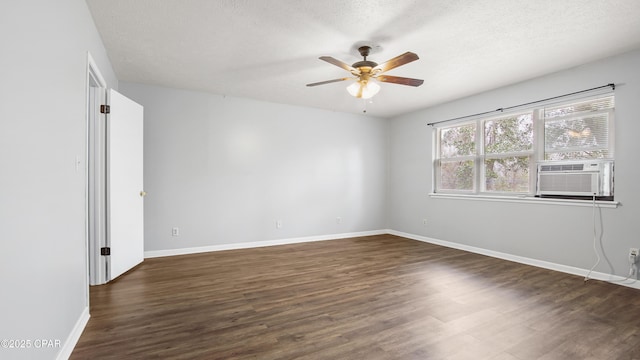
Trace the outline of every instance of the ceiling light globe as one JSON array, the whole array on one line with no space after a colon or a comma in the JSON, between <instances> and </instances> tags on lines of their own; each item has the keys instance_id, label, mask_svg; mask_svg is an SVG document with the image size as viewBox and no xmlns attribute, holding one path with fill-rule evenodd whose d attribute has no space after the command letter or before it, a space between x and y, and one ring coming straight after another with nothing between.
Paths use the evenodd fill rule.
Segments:
<instances>
[{"instance_id":1,"label":"ceiling light globe","mask_svg":"<svg viewBox=\"0 0 640 360\"><path fill-rule=\"evenodd\" d=\"M354 82L346 88L350 95L356 97L358 97L358 95L361 84L360 82Z\"/></svg>"},{"instance_id":2,"label":"ceiling light globe","mask_svg":"<svg viewBox=\"0 0 640 360\"><path fill-rule=\"evenodd\" d=\"M372 81L363 82L355 82L347 87L349 94L355 97L364 99L368 99L372 97L378 93L381 87L376 83Z\"/></svg>"},{"instance_id":3,"label":"ceiling light globe","mask_svg":"<svg viewBox=\"0 0 640 360\"><path fill-rule=\"evenodd\" d=\"M376 83L372 81L368 81L363 89L362 94L362 98L364 99L368 99L372 97L378 93L380 89L380 86Z\"/></svg>"}]
</instances>

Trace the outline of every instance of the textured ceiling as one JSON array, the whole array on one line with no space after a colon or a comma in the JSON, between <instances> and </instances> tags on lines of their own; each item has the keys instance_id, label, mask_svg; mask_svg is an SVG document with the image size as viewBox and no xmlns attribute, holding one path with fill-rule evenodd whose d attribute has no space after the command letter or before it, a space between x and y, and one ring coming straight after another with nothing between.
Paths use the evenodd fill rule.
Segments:
<instances>
[{"instance_id":1,"label":"textured ceiling","mask_svg":"<svg viewBox=\"0 0 640 360\"><path fill-rule=\"evenodd\" d=\"M375 116L390 117L640 48L640 0L328 0L320 1L296 0L87 0L117 76L123 81L202 91L225 95L360 114L365 106L365 101L351 97L346 91L347 81L308 88L304 84L348 76L346 71L317 59L326 54L350 64L361 60L355 47L362 42L373 43L376 47L368 59L381 63L409 50L421 56L417 61L392 70L386 74L424 79L425 83L419 88L383 83L380 93L366 103L367 113Z\"/></svg>"}]
</instances>

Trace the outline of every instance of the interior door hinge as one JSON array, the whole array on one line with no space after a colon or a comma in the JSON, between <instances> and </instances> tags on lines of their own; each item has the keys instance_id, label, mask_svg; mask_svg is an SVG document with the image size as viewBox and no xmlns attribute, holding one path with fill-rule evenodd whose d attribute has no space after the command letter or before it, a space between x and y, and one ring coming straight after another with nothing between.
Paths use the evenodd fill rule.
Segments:
<instances>
[{"instance_id":1,"label":"interior door hinge","mask_svg":"<svg viewBox=\"0 0 640 360\"><path fill-rule=\"evenodd\" d=\"M107 114L111 113L110 112L110 105L100 105L100 113Z\"/></svg>"},{"instance_id":2,"label":"interior door hinge","mask_svg":"<svg viewBox=\"0 0 640 360\"><path fill-rule=\"evenodd\" d=\"M110 247L102 247L101 250L101 255L104 256L109 256L110 254Z\"/></svg>"}]
</instances>

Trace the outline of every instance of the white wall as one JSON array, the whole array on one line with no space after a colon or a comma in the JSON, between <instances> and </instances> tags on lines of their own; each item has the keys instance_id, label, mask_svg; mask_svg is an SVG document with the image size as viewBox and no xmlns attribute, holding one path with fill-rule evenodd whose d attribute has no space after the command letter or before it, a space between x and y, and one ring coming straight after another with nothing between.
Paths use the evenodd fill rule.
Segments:
<instances>
[{"instance_id":1,"label":"white wall","mask_svg":"<svg viewBox=\"0 0 640 360\"><path fill-rule=\"evenodd\" d=\"M0 7L0 43L2 47L0 61L0 227L0 308L2 312L0 323L0 339L43 339L60 340L62 346L87 309L88 289L86 278L85 209L85 121L87 51L91 52L110 86L118 85L85 2L81 0L4 1ZM0 359L53 359L62 348L35 349L32 343L32 349L0 349ZM82 162L76 171L75 156L80 156Z\"/></svg>"},{"instance_id":2,"label":"white wall","mask_svg":"<svg viewBox=\"0 0 640 360\"><path fill-rule=\"evenodd\" d=\"M385 217L387 120L376 118L209 94L128 83L120 83L121 92L145 107L145 189L148 194L145 200L145 251L187 248L377 230L386 228ZM180 236L172 237L171 227L180 227ZM276 220L282 220L282 229L276 228ZM342 224L337 224L336 217L342 217Z\"/></svg>"},{"instance_id":3,"label":"white wall","mask_svg":"<svg viewBox=\"0 0 640 360\"><path fill-rule=\"evenodd\" d=\"M389 139L389 224L391 229L407 233L479 248L588 270L595 262L592 246L592 210L588 207L579 207L430 198L427 194L432 190L432 130L427 123L519 104L612 83L616 83L616 156L615 199L623 204L615 209L602 209L603 234L602 243L606 257L595 271L626 276L628 268L627 255L630 247L640 247L640 193L638 189L640 170L638 159L640 144L637 140L640 133L640 52L633 52L625 55L586 65L409 114L390 120ZM428 226L423 225L423 218L428 219Z\"/></svg>"}]
</instances>

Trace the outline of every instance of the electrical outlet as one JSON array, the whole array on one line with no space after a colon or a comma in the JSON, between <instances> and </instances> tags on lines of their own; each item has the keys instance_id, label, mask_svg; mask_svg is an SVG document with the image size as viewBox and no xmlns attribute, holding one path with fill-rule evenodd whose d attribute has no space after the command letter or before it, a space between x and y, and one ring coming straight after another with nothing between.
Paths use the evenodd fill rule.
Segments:
<instances>
[{"instance_id":1,"label":"electrical outlet","mask_svg":"<svg viewBox=\"0 0 640 360\"><path fill-rule=\"evenodd\" d=\"M277 220L276 223L276 227L277 229L281 229L283 226L283 222L281 220Z\"/></svg>"},{"instance_id":2,"label":"electrical outlet","mask_svg":"<svg viewBox=\"0 0 640 360\"><path fill-rule=\"evenodd\" d=\"M336 222L337 224L341 224L342 222L342 218L340 217L336 217Z\"/></svg>"},{"instance_id":3,"label":"electrical outlet","mask_svg":"<svg viewBox=\"0 0 640 360\"><path fill-rule=\"evenodd\" d=\"M172 230L172 236L179 236L180 234L179 228L177 227L173 227Z\"/></svg>"},{"instance_id":4,"label":"electrical outlet","mask_svg":"<svg viewBox=\"0 0 640 360\"><path fill-rule=\"evenodd\" d=\"M427 218L423 219L423 225L426 226L427 224L427 219L425 219Z\"/></svg>"},{"instance_id":5,"label":"electrical outlet","mask_svg":"<svg viewBox=\"0 0 640 360\"><path fill-rule=\"evenodd\" d=\"M639 255L639 249L637 248L630 248L629 255L630 256L635 256L637 259Z\"/></svg>"}]
</instances>

